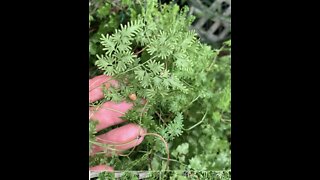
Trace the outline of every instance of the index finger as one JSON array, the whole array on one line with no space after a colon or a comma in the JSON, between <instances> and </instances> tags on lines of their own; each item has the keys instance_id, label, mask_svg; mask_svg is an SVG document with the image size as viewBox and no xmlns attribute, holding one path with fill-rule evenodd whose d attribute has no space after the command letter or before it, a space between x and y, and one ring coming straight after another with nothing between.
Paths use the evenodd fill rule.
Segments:
<instances>
[{"instance_id":1,"label":"index finger","mask_svg":"<svg viewBox=\"0 0 320 180\"><path fill-rule=\"evenodd\" d=\"M111 78L111 76L103 75L99 75L101 76L97 76L91 79L89 79L89 103L96 101L103 98L104 96L102 86L105 82L105 87L108 88L112 85L113 86L118 86L118 83L114 80L110 80Z\"/></svg>"}]
</instances>

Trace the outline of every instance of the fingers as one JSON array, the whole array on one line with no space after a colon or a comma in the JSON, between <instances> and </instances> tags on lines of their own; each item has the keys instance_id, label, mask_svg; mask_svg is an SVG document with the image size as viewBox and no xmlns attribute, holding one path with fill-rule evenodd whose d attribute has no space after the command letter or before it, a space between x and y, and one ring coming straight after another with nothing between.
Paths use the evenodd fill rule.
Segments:
<instances>
[{"instance_id":1,"label":"fingers","mask_svg":"<svg viewBox=\"0 0 320 180\"><path fill-rule=\"evenodd\" d=\"M111 102L111 101L105 103L101 106L97 108L93 107L89 108L89 119L98 121L98 125L96 126L96 130L99 131L108 127L119 124L125 121L119 117L124 116L124 115L128 110L132 108L133 104L125 102L117 103Z\"/></svg>"},{"instance_id":2,"label":"fingers","mask_svg":"<svg viewBox=\"0 0 320 180\"><path fill-rule=\"evenodd\" d=\"M103 83L105 83L105 87L108 88L112 85L113 86L117 87L118 85L118 83L114 80L110 80L111 78L110 76L102 75L98 76L97 76L91 79L89 79L89 101L90 103L98 100L104 97L102 86Z\"/></svg>"},{"instance_id":3,"label":"fingers","mask_svg":"<svg viewBox=\"0 0 320 180\"><path fill-rule=\"evenodd\" d=\"M111 172L115 170L111 167L106 165L97 165L99 166L90 167L89 170L92 171L104 171Z\"/></svg>"},{"instance_id":4,"label":"fingers","mask_svg":"<svg viewBox=\"0 0 320 180\"><path fill-rule=\"evenodd\" d=\"M108 154L111 154L112 151L118 152L129 149L138 145L143 141L146 130L139 126L131 123L112 130L108 132L97 137L97 141L104 144L108 144L109 150L104 147L98 146L94 146L93 149L93 154L97 153L98 152L104 151Z\"/></svg>"},{"instance_id":5,"label":"fingers","mask_svg":"<svg viewBox=\"0 0 320 180\"><path fill-rule=\"evenodd\" d=\"M97 142L104 144L108 144L108 150L110 156L112 151L116 151L116 153L120 153L121 151L129 149L138 145L143 141L146 131L139 126L134 124L128 124L121 127L112 130L104 134L97 137ZM89 120L98 120L98 124L96 127L96 132L101 130L120 123L125 122L121 118L128 110L132 108L133 104L125 102L117 103L111 102L107 102L102 105L98 107L93 107L89 108ZM110 85L118 87L118 83L114 80L110 80L111 76L101 75L89 80L89 102L93 102L100 99L104 97L102 85L105 83L105 87L109 89ZM105 147L94 145L93 148L93 155L97 152L106 151ZM131 99L134 101L138 98L130 96ZM147 102L143 99L142 102L144 104ZM99 168L98 166L94 168Z\"/></svg>"},{"instance_id":6,"label":"fingers","mask_svg":"<svg viewBox=\"0 0 320 180\"><path fill-rule=\"evenodd\" d=\"M90 108L89 109L89 119L98 120L97 131L99 131L103 129L123 122L123 121L120 117L128 110L132 107L132 105L128 103L124 102L116 104L117 103L110 102L106 102L101 106L97 108L96 107ZM118 83L114 80L110 80L111 76L101 75L95 77L91 79L89 79L89 102L93 102L97 100L101 99L104 97L102 85L104 82L107 89L111 86L110 85L117 87Z\"/></svg>"}]
</instances>

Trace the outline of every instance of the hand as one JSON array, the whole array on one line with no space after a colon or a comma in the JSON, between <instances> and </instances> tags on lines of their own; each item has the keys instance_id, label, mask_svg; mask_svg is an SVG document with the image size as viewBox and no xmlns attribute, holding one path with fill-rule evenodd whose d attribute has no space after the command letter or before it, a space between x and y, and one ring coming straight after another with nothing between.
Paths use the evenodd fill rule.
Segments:
<instances>
[{"instance_id":1,"label":"hand","mask_svg":"<svg viewBox=\"0 0 320 180\"><path fill-rule=\"evenodd\" d=\"M97 136L97 142L110 145L115 149L114 151L119 154L122 151L127 150L134 147L138 145L143 141L146 130L135 124L130 123L128 124L112 130L104 134ZM97 120L99 124L95 127L97 132L101 130L121 123L125 121L119 118L125 114L128 110L132 108L133 104L127 102L115 103L110 101L105 103L98 107L89 107L89 120ZM110 80L110 76L102 75L101 76L97 76L89 80L89 103L93 102L103 98L104 96L102 89L103 84L108 88L112 85L117 88L118 84L115 80ZM110 156L112 152L110 149L106 151L104 147L93 145L93 152L91 155L101 152L106 153L107 156ZM95 171L113 171L113 168L105 165L99 165L88 169Z\"/></svg>"}]
</instances>

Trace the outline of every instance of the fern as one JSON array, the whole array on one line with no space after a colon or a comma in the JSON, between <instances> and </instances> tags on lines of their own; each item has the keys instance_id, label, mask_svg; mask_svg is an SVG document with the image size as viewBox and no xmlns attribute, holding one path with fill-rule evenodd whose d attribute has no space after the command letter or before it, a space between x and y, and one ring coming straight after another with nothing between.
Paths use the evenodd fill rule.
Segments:
<instances>
[{"instance_id":1,"label":"fern","mask_svg":"<svg viewBox=\"0 0 320 180\"><path fill-rule=\"evenodd\" d=\"M222 50L228 49L231 45L231 41L225 43L221 49L214 49L200 42L195 32L189 29L194 17L188 15L188 7L181 9L176 4L160 5L154 0L134 4L139 8L135 8L135 16L126 24L122 25L112 33L101 35L100 40L102 52L97 54L95 64L103 73L111 76L120 83L120 88L110 88L111 93L105 93L105 100L110 100L118 102L122 100L129 100L128 95L133 92L140 98L148 99L148 104L140 105L132 101L136 105L123 117L126 121L137 123L146 128L151 132L160 134L167 142L173 152L183 154L183 163L188 162L190 166L184 166L174 163L169 165L171 169L180 168L187 168L196 169L202 166L206 169L226 169L230 167L228 159L231 153L226 146L228 144L226 135L230 130L230 123L221 122L221 118L230 119L230 106L231 100L230 87L230 55L222 58L218 56ZM146 160L140 158L145 157L142 152L157 153L162 156L166 155L165 146L160 140L148 137L136 150L132 160L123 158L121 162L133 164L137 168L148 169ZM162 164L163 160L152 156L152 162ZM211 147L216 152L224 151L220 155L209 153ZM115 164L116 168L121 169L126 168L119 164ZM205 160L209 162L204 163L199 160ZM189 138L181 138L186 135ZM140 112L143 107L144 113ZM186 153L186 146L189 153Z\"/></svg>"}]
</instances>

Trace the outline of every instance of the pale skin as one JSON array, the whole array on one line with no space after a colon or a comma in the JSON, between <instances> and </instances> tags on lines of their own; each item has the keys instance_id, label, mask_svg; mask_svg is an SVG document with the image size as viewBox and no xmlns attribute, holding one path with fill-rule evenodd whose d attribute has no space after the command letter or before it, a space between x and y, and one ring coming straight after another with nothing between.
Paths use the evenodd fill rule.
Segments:
<instances>
[{"instance_id":1,"label":"pale skin","mask_svg":"<svg viewBox=\"0 0 320 180\"><path fill-rule=\"evenodd\" d=\"M97 137L97 142L109 145L115 145L111 147L119 154L123 151L134 147L138 145L143 141L146 130L139 126L135 124L130 123L119 127ZM124 101L120 103L106 102L102 105L98 107L89 107L89 120L97 120L98 122L96 129L97 132L101 130L125 122L120 117L124 115L128 110L132 108L133 104L129 102L124 102ZM102 89L103 84L107 89L111 86L117 87L118 83L114 80L110 80L111 77L104 75L100 75L102 76L97 76L89 80L89 103L93 102L103 98L104 96ZM113 171L112 167L104 165L100 165L88 168L93 171ZM93 146L93 154L98 153L105 153L106 156L111 155L106 152L105 148L98 146Z\"/></svg>"}]
</instances>

